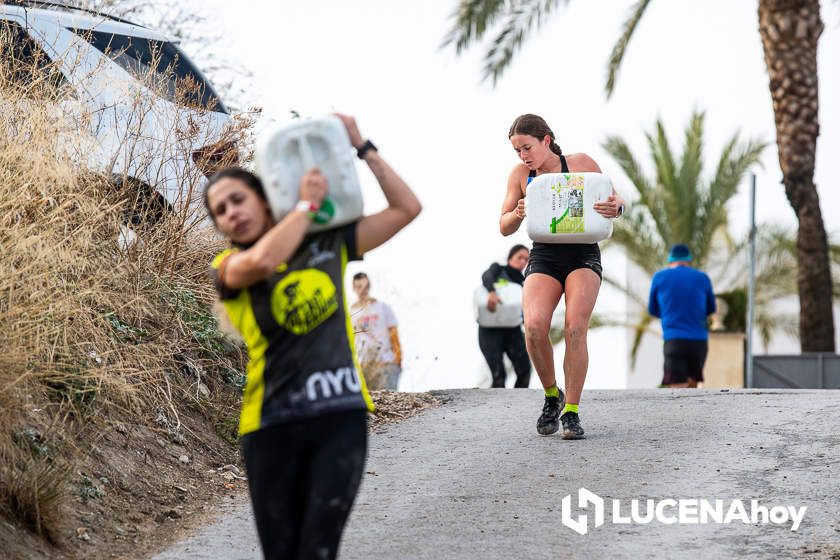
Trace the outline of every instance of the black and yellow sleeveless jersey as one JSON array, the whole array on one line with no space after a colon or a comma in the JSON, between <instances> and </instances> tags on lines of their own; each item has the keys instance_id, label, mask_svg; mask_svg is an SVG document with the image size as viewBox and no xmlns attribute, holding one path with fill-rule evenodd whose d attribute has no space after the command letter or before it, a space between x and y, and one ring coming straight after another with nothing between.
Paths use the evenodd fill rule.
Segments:
<instances>
[{"instance_id":1,"label":"black and yellow sleeveless jersey","mask_svg":"<svg viewBox=\"0 0 840 560\"><path fill-rule=\"evenodd\" d=\"M239 429L240 436L268 426L314 417L325 413L359 409L374 409L354 354L354 336L346 301L343 278L347 262L361 257L356 254L356 223L344 227L306 236L289 262L280 265L274 275L245 289L232 291L217 285L223 303L230 320L243 336L249 356ZM236 249L228 249L215 257L212 267L214 276L225 257Z\"/></svg>"}]
</instances>

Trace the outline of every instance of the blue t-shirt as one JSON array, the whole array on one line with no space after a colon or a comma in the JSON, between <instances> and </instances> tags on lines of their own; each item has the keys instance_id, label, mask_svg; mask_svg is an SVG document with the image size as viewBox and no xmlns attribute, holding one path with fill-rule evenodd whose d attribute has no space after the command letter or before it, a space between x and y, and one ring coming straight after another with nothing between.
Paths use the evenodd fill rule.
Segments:
<instances>
[{"instance_id":1,"label":"blue t-shirt","mask_svg":"<svg viewBox=\"0 0 840 560\"><path fill-rule=\"evenodd\" d=\"M708 340L707 316L716 311L716 304L711 282L708 276L702 272L687 266L679 266L661 270L654 275L651 286L648 308L650 314L661 319L664 339Z\"/></svg>"}]
</instances>

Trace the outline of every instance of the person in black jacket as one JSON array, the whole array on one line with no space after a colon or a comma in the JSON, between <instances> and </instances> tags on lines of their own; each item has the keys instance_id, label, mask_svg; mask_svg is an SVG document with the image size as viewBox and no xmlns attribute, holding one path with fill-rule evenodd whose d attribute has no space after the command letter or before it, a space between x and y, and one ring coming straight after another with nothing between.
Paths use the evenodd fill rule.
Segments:
<instances>
[{"instance_id":1,"label":"person in black jacket","mask_svg":"<svg viewBox=\"0 0 840 560\"><path fill-rule=\"evenodd\" d=\"M491 372L493 388L504 388L506 377L503 357L506 353L513 365L516 375L515 388L527 388L530 380L531 366L521 325L510 327L484 327L479 325L478 332L479 345ZM494 285L499 282L511 282L523 285L524 281L523 271L528 264L529 250L523 245L514 245L509 252L507 265L503 266L495 262L482 274L482 284L489 293L487 307L492 313L501 302Z\"/></svg>"}]
</instances>

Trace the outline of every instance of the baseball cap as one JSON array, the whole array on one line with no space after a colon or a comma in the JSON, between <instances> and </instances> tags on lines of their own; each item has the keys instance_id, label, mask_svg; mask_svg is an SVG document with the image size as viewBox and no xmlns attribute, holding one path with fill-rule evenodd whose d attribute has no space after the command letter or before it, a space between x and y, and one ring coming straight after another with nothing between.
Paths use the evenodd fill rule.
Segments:
<instances>
[{"instance_id":1,"label":"baseball cap","mask_svg":"<svg viewBox=\"0 0 840 560\"><path fill-rule=\"evenodd\" d=\"M668 259L669 262L684 261L691 261L692 257L691 252L688 246L684 244L676 244L671 247L670 253Z\"/></svg>"}]
</instances>

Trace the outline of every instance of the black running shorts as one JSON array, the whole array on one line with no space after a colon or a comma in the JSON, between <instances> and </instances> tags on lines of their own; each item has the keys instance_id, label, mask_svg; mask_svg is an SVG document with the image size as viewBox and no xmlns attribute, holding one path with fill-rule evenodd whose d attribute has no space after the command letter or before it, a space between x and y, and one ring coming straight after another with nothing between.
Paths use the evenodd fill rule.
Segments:
<instances>
[{"instance_id":1,"label":"black running shorts","mask_svg":"<svg viewBox=\"0 0 840 560\"><path fill-rule=\"evenodd\" d=\"M602 277L601 255L598 243L588 244L552 244L535 242L529 257L529 261L526 270L526 276L536 273L546 274L554 278L564 285L569 274L576 269L587 268L595 272L598 276Z\"/></svg>"},{"instance_id":2,"label":"black running shorts","mask_svg":"<svg viewBox=\"0 0 840 560\"><path fill-rule=\"evenodd\" d=\"M690 377L698 382L703 381L703 369L708 350L708 342L704 340L672 339L664 342L664 372L662 384L667 385L685 383Z\"/></svg>"}]
</instances>

